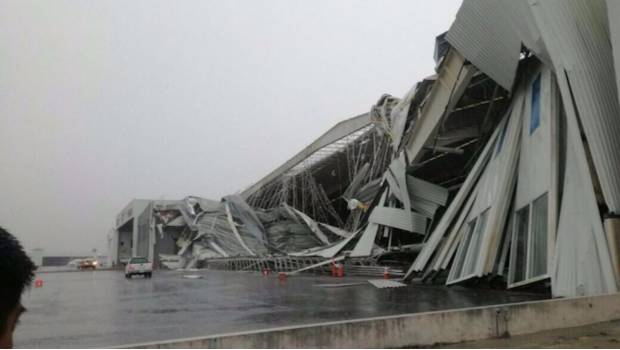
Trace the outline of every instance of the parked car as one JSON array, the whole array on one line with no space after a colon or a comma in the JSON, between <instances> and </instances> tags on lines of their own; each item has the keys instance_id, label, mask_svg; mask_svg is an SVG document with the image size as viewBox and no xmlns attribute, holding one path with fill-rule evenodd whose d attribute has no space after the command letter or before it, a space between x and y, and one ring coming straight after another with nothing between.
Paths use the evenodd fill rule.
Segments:
<instances>
[{"instance_id":1,"label":"parked car","mask_svg":"<svg viewBox=\"0 0 620 350\"><path fill-rule=\"evenodd\" d=\"M78 266L77 264L78 269L83 270L90 269L95 270L97 267L98 263L96 260L92 259L84 259L80 261L79 260Z\"/></svg>"},{"instance_id":2,"label":"parked car","mask_svg":"<svg viewBox=\"0 0 620 350\"><path fill-rule=\"evenodd\" d=\"M141 275L148 279L152 277L153 266L151 262L149 262L147 258L143 257L132 257L127 264L125 268L125 277L130 278L135 275Z\"/></svg>"}]
</instances>

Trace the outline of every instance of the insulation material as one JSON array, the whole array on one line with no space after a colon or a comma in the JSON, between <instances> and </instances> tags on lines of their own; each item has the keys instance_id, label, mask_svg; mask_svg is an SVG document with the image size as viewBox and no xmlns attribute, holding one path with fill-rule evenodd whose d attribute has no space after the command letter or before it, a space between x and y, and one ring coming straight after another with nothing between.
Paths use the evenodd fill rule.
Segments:
<instances>
[{"instance_id":1,"label":"insulation material","mask_svg":"<svg viewBox=\"0 0 620 350\"><path fill-rule=\"evenodd\" d=\"M264 228L253 209L238 195L230 195L223 198L223 200L232 213L232 215L242 223L241 229L239 230L241 234L247 233L243 238L253 251L260 254L267 252L263 247L267 246L268 243Z\"/></svg>"},{"instance_id":2,"label":"insulation material","mask_svg":"<svg viewBox=\"0 0 620 350\"><path fill-rule=\"evenodd\" d=\"M322 232L317 223L308 216L301 212L293 208L290 208L298 215L302 218L302 219L310 229L317 237L319 240L325 244L329 244L330 242L326 235Z\"/></svg>"},{"instance_id":3,"label":"insulation material","mask_svg":"<svg viewBox=\"0 0 620 350\"><path fill-rule=\"evenodd\" d=\"M225 208L227 216L227 220L230 226L231 230L241 246L243 247L250 256L253 256L257 254L250 248L248 246L245 242L238 230L237 225L234 221L231 213L229 203L225 203Z\"/></svg>"},{"instance_id":4,"label":"insulation material","mask_svg":"<svg viewBox=\"0 0 620 350\"><path fill-rule=\"evenodd\" d=\"M305 225L289 221L273 223L267 227L267 233L272 247L278 251L287 252L297 251L314 247L321 246L323 245L310 230Z\"/></svg>"}]
</instances>

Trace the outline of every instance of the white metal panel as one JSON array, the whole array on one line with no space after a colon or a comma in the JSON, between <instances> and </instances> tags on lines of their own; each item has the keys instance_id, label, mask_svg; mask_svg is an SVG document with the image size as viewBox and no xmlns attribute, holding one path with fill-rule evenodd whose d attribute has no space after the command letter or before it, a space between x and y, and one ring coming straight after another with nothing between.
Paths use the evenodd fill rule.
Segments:
<instances>
[{"instance_id":1,"label":"white metal panel","mask_svg":"<svg viewBox=\"0 0 620 350\"><path fill-rule=\"evenodd\" d=\"M404 157L404 153L401 153L399 157L398 157L392 161L389 167L389 172L393 175L395 180L398 187L394 188L391 188L392 192L398 191L398 195L399 199L403 203L404 207L407 212L411 211L411 202L408 189L407 190L408 185L406 179L406 162ZM394 185L393 183L390 183L390 187Z\"/></svg>"},{"instance_id":2,"label":"white metal panel","mask_svg":"<svg viewBox=\"0 0 620 350\"><path fill-rule=\"evenodd\" d=\"M379 225L369 222L366 227L362 233L360 238L356 244L354 248L350 254L351 257L369 256L372 252L374 246L374 242L379 229ZM387 197L387 190L382 194L378 203L379 207L380 206L384 205Z\"/></svg>"},{"instance_id":3,"label":"white metal panel","mask_svg":"<svg viewBox=\"0 0 620 350\"><path fill-rule=\"evenodd\" d=\"M333 257L340 253L345 246L355 238L360 236L360 231L356 231L348 237L340 241L329 246L320 248L318 249L314 248L307 250L299 252L290 253L287 255L294 256L319 256L327 258Z\"/></svg>"},{"instance_id":4,"label":"white metal panel","mask_svg":"<svg viewBox=\"0 0 620 350\"><path fill-rule=\"evenodd\" d=\"M614 0L607 0L607 6L609 26L610 38L613 53L614 63L614 69L616 81L616 88L620 87L620 1ZM617 94L620 102L620 88Z\"/></svg>"},{"instance_id":5,"label":"white metal panel","mask_svg":"<svg viewBox=\"0 0 620 350\"><path fill-rule=\"evenodd\" d=\"M480 275L491 273L497 257L499 248L504 232L504 228L509 211L510 204L512 203L514 190L517 179L517 166L519 157L521 126L523 119L523 101L526 97L517 95L514 99L513 112L509 121L504 142L503 149L495 157L498 164L497 172L493 178L492 187L496 192L493 196L493 200L483 237L481 248L482 253L476 264L476 272Z\"/></svg>"},{"instance_id":6,"label":"white metal panel","mask_svg":"<svg viewBox=\"0 0 620 350\"><path fill-rule=\"evenodd\" d=\"M524 121L522 126L521 147L519 162L518 179L513 214L533 201L548 192L547 225L548 236L547 245L547 271L550 271L555 242L558 210L558 152L559 142L557 132L559 111L557 87L555 82L554 75L549 68L542 66L540 70L533 71L527 81L528 87L526 93L526 100L524 112ZM540 73L540 124L536 130L530 133L532 93L532 84Z\"/></svg>"},{"instance_id":7,"label":"white metal panel","mask_svg":"<svg viewBox=\"0 0 620 350\"><path fill-rule=\"evenodd\" d=\"M411 208L415 211L425 216L430 219L432 219L440 205L436 203L427 200L420 197L413 196L411 199Z\"/></svg>"},{"instance_id":8,"label":"white metal panel","mask_svg":"<svg viewBox=\"0 0 620 350\"><path fill-rule=\"evenodd\" d=\"M518 175L519 179L517 186L515 205L515 211L530 203L541 195L549 191L551 180L550 176L552 171L551 160L551 119L556 111L551 111L550 94L551 87L550 70L543 70L545 72L535 71L527 79L527 86L524 114L524 122L522 126L521 143L521 150ZM531 103L532 85L539 72L541 76L540 107L540 125L534 132L530 134L531 113Z\"/></svg>"},{"instance_id":9,"label":"white metal panel","mask_svg":"<svg viewBox=\"0 0 620 350\"><path fill-rule=\"evenodd\" d=\"M349 237L353 234L351 232L344 230L340 228L323 223L317 223L331 232L336 235L345 238Z\"/></svg>"},{"instance_id":10,"label":"white metal panel","mask_svg":"<svg viewBox=\"0 0 620 350\"><path fill-rule=\"evenodd\" d=\"M375 223L369 222L366 227L356 245L350 254L351 257L369 256L371 253L374 246L374 242L378 231L379 226Z\"/></svg>"},{"instance_id":11,"label":"white metal panel","mask_svg":"<svg viewBox=\"0 0 620 350\"><path fill-rule=\"evenodd\" d=\"M607 9L604 0L550 0L537 2L532 7L533 13L557 75L567 75L570 83L566 87L574 97L577 110L577 114L587 138L593 161L605 201L611 212L620 214L620 177L618 171L620 164L620 107L614 71L612 49L610 43ZM568 100L562 93L565 104Z\"/></svg>"},{"instance_id":12,"label":"white metal panel","mask_svg":"<svg viewBox=\"0 0 620 350\"><path fill-rule=\"evenodd\" d=\"M504 2L492 0L465 0L462 5L446 37L447 41L480 70L485 73L507 90L511 91L518 64L521 41L510 25L509 13L503 10Z\"/></svg>"},{"instance_id":13,"label":"white metal panel","mask_svg":"<svg viewBox=\"0 0 620 350\"><path fill-rule=\"evenodd\" d=\"M570 135L567 150L567 154L563 196L558 232L553 274L552 281L552 292L555 297L561 296L566 297L603 294L615 292L616 288L611 262L602 224L599 217L591 181L579 169L579 163L583 161L585 166L585 158L577 156L575 147L583 147L577 143ZM586 156L581 149L582 156Z\"/></svg>"},{"instance_id":14,"label":"white metal panel","mask_svg":"<svg viewBox=\"0 0 620 350\"><path fill-rule=\"evenodd\" d=\"M398 185L398 182L395 177L391 172L387 171L386 170L384 177L388 184L390 190L390 194L394 195L395 198L399 201L403 202L403 193L400 189Z\"/></svg>"},{"instance_id":15,"label":"white metal panel","mask_svg":"<svg viewBox=\"0 0 620 350\"><path fill-rule=\"evenodd\" d=\"M397 151L401 142L408 116L411 103L416 93L418 87L417 83L394 108L391 113L392 127L391 131L392 143L393 151Z\"/></svg>"},{"instance_id":16,"label":"white metal panel","mask_svg":"<svg viewBox=\"0 0 620 350\"><path fill-rule=\"evenodd\" d=\"M425 216L406 210L396 208L382 207L375 207L371 213L369 218L369 222L382 225L401 229L407 231L422 234L426 233L426 226L427 220Z\"/></svg>"},{"instance_id":17,"label":"white metal panel","mask_svg":"<svg viewBox=\"0 0 620 350\"><path fill-rule=\"evenodd\" d=\"M438 185L416 178L412 176L407 176L407 184L410 195L422 198L431 201L440 205L445 205L447 201L449 194L448 189Z\"/></svg>"},{"instance_id":18,"label":"white metal panel","mask_svg":"<svg viewBox=\"0 0 620 350\"><path fill-rule=\"evenodd\" d=\"M560 212L553 265L554 269L551 271L552 293L555 296L595 295L616 292L617 288L612 263L593 188L593 184L587 160L585 149L582 142L576 113L570 92L566 76L558 75L557 80L565 106L567 135L566 160Z\"/></svg>"}]
</instances>

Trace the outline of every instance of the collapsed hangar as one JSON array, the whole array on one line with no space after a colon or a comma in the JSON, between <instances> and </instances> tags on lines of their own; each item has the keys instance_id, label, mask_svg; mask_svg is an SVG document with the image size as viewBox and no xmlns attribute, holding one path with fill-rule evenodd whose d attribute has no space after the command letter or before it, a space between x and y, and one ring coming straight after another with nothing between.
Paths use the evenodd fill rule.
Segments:
<instances>
[{"instance_id":1,"label":"collapsed hangar","mask_svg":"<svg viewBox=\"0 0 620 350\"><path fill-rule=\"evenodd\" d=\"M510 289L533 285L550 288L554 296L590 295L617 292L620 280L617 236L620 230L620 107L618 90L620 63L620 4L610 0L524 1L498 2L464 0L450 31L437 37L435 74L415 84L402 99L384 94L368 113L339 123L280 167L244 191L205 206L181 201L170 218L155 210L149 218L162 236L172 219L182 223L185 234L176 238L175 253L181 266L205 264L213 268L244 269L271 268L291 272L325 268L332 261L343 261L347 267L392 265L407 280L447 284L496 283Z\"/></svg>"}]
</instances>

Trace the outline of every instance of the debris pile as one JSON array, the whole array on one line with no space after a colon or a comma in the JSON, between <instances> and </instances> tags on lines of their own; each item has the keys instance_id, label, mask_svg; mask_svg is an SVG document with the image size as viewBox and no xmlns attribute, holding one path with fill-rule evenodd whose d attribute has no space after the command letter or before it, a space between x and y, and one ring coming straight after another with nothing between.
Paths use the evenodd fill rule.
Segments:
<instances>
[{"instance_id":1,"label":"debris pile","mask_svg":"<svg viewBox=\"0 0 620 350\"><path fill-rule=\"evenodd\" d=\"M154 216L160 235L170 232L177 246L175 262L169 253L160 254L162 261L191 267L201 261L219 266L266 266L294 272L325 268L334 261L345 261L345 265L377 268L379 264L406 267L406 278L444 284L498 283L507 288L527 286L550 287L553 296L590 295L617 292L620 279L618 237L620 233L620 129L620 2L606 0L519 1L501 2L465 0L449 31L436 37L436 73L415 84L402 99L384 94L368 113L341 122L277 169L238 195L224 197L220 203L193 197L178 202L172 213L154 206ZM235 257L244 258L242 265L223 260ZM182 220L183 231L172 229Z\"/></svg>"}]
</instances>

